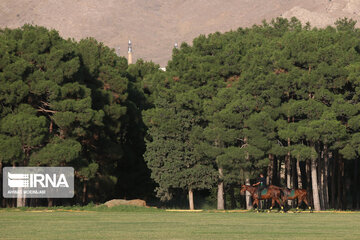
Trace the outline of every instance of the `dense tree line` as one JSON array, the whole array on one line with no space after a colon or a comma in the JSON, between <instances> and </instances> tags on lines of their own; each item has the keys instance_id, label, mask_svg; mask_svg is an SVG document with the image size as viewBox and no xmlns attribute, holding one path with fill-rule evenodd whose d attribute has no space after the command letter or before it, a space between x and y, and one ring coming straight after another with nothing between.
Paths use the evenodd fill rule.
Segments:
<instances>
[{"instance_id":1,"label":"dense tree line","mask_svg":"<svg viewBox=\"0 0 360 240\"><path fill-rule=\"evenodd\" d=\"M172 60L168 62L167 72L159 77L158 93L152 108L144 112L144 120L149 128L145 158L152 173L152 178L159 184L156 195L165 200L171 198L178 188L188 192L190 208L194 206L192 193L196 190L217 188L218 209L224 209L224 194L234 199L234 190L244 183L249 183L261 172L266 174L268 183L293 188L306 188L311 194L311 199L316 210L331 208L359 208L358 178L359 130L359 93L360 33L352 20L343 19L336 22L336 26L323 29L311 28L309 24L303 25L295 18L288 20L279 18L269 23L220 34L216 33L194 39L192 46L183 43L179 49L174 49Z\"/></svg>"},{"instance_id":2,"label":"dense tree line","mask_svg":"<svg viewBox=\"0 0 360 240\"><path fill-rule=\"evenodd\" d=\"M116 56L113 50L90 38L78 42L62 39L56 31L27 25L19 29L0 29L0 166L74 166L76 176L76 197L71 200L62 200L56 204L103 202L112 198L152 198L154 189L159 200L180 199L187 195L190 208L194 208L197 193L217 199L217 209L245 207L245 201L238 200L239 188L244 183L251 184L260 172L266 175L268 183L291 188L306 188L309 192L315 209L338 208L336 209L359 208L358 179L360 146L359 134L360 48L360 33L352 20L344 19L337 21L335 26L322 29L312 28L309 24L303 25L295 18L290 20L279 18L270 22L225 33L216 33L197 37L191 45L183 43L179 49L175 49L165 72L159 70L158 65L140 60L129 66L125 58ZM2 200L2 205L12 206L13 202Z\"/></svg>"},{"instance_id":3,"label":"dense tree line","mask_svg":"<svg viewBox=\"0 0 360 240\"><path fill-rule=\"evenodd\" d=\"M62 39L55 30L49 31L45 28L26 25L20 29L5 29L0 31L0 167L7 166L73 166L75 170L75 199L69 200L71 204L92 202L101 202L113 198L124 198L143 197L151 195L152 183L149 171L142 157L145 149L144 138L146 128L142 121L140 105L145 110L149 105L141 87L136 83L145 75L158 71L158 66L150 63L140 63L128 70L127 60L116 55L114 51L93 39L85 39L78 42ZM12 206L12 201L3 199L2 205ZM44 204L34 199L35 202L28 201L27 205ZM67 204L66 199L56 204ZM53 199L48 199L49 205L53 205Z\"/></svg>"}]
</instances>

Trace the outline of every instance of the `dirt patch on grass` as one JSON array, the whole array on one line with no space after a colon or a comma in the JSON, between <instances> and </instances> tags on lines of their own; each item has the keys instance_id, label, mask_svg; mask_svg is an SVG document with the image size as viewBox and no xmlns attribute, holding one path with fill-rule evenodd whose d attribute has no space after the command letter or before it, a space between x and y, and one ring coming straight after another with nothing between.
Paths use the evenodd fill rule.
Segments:
<instances>
[{"instance_id":1,"label":"dirt patch on grass","mask_svg":"<svg viewBox=\"0 0 360 240\"><path fill-rule=\"evenodd\" d=\"M104 203L104 205L111 208L112 207L123 205L136 206L143 207L147 207L146 202L144 200L138 199L130 200L118 199L114 199L109 201L108 201Z\"/></svg>"}]
</instances>

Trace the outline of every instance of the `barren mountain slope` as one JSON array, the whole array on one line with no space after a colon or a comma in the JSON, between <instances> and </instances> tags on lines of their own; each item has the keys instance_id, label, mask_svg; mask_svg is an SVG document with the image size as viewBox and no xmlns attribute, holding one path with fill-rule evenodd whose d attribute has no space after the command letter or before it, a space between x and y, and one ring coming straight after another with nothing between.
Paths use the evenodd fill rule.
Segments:
<instances>
[{"instance_id":1,"label":"barren mountain slope","mask_svg":"<svg viewBox=\"0 0 360 240\"><path fill-rule=\"evenodd\" d=\"M163 0L130 0L126 1L120 0L0 0L0 27L8 27L13 28L21 26L26 23L30 23L44 26L58 30L63 37L69 37L79 39L91 36L111 47L116 48L120 47L120 55L126 55L128 38L133 41L134 57L153 61L165 66L171 55L171 51L175 42L180 43L184 41L189 42L196 36L217 31L223 32L260 23L264 19L268 20L279 16L288 17L295 16L304 22L309 21L315 26L324 26L333 23L337 18L347 16L360 21L360 0L225 0L173 0L169 1Z\"/></svg>"}]
</instances>

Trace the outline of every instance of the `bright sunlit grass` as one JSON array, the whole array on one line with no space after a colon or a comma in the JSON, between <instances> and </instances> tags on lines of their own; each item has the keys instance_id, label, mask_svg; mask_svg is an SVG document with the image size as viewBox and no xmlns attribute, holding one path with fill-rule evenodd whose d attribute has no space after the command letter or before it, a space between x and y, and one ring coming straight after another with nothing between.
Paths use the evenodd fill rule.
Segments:
<instances>
[{"instance_id":1,"label":"bright sunlit grass","mask_svg":"<svg viewBox=\"0 0 360 240\"><path fill-rule=\"evenodd\" d=\"M41 211L37 210L25 211L0 211L0 239L128 239L250 239L360 239L360 213L305 213L295 214L240 212L167 212L154 209L153 210L142 208L144 210L129 208L127 212L125 207L121 210L108 212L104 211Z\"/></svg>"}]
</instances>

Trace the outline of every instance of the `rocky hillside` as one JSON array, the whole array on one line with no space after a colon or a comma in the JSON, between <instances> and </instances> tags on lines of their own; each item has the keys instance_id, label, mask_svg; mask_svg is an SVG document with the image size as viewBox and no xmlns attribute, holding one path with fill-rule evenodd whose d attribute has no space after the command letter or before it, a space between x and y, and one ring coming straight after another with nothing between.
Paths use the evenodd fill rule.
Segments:
<instances>
[{"instance_id":1,"label":"rocky hillside","mask_svg":"<svg viewBox=\"0 0 360 240\"><path fill-rule=\"evenodd\" d=\"M134 57L153 61L165 66L171 55L171 51L175 42L190 42L196 36L217 31L223 32L260 23L264 19L268 20L279 16L288 17L295 16L304 22L309 21L315 26L324 26L332 23L341 16L360 20L360 0L225 0L140 0L131 0L125 1L111 0L0 0L0 27L8 27L13 28L21 26L26 23L30 23L44 26L58 30L63 37L79 39L91 36L116 49L120 48L119 53L126 56L128 38L133 41Z\"/></svg>"}]
</instances>

